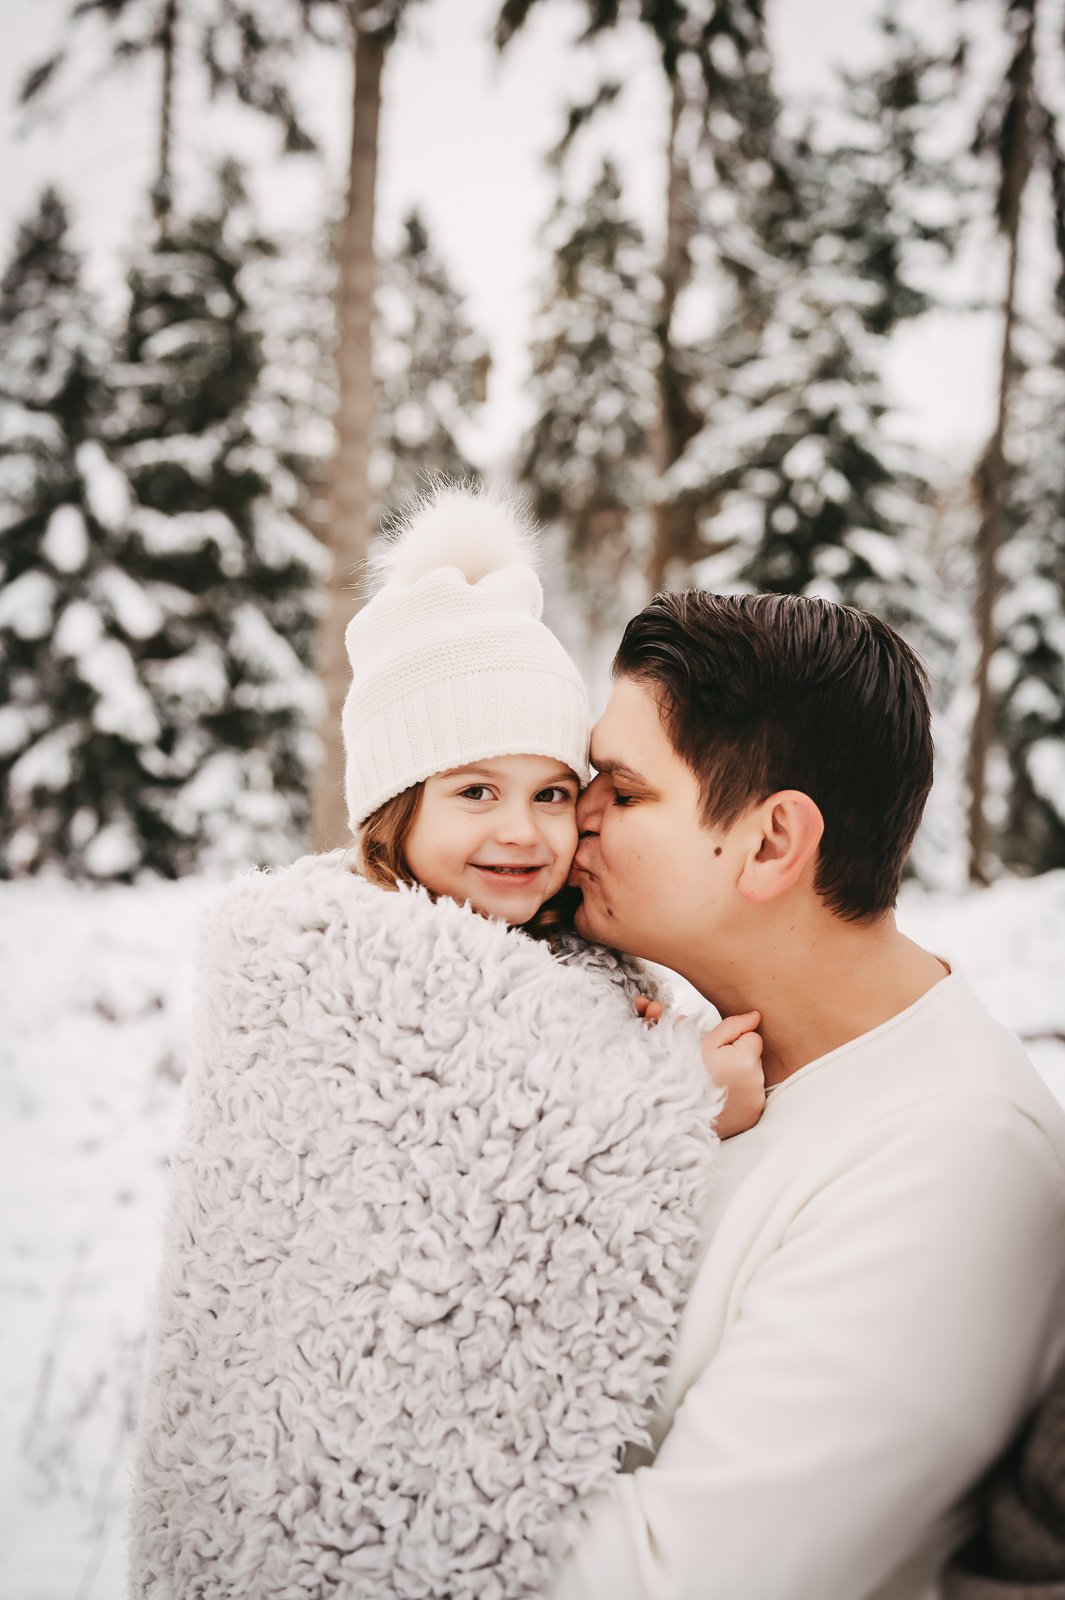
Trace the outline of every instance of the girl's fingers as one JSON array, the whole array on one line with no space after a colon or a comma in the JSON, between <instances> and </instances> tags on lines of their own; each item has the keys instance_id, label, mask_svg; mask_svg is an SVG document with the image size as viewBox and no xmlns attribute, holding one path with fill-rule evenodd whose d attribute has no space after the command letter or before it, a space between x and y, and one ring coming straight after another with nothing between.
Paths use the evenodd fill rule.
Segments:
<instances>
[{"instance_id":1,"label":"girl's fingers","mask_svg":"<svg viewBox=\"0 0 1065 1600\"><path fill-rule=\"evenodd\" d=\"M727 1045L735 1042L745 1034L757 1029L762 1015L757 1011L751 1011L740 1015L725 1017L707 1036L715 1046Z\"/></svg>"}]
</instances>

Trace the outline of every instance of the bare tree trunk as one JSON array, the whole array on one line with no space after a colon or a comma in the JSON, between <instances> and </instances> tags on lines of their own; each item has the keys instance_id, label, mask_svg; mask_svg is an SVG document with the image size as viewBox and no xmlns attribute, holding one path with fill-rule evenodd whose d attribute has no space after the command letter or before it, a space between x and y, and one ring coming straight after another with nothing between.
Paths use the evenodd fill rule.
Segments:
<instances>
[{"instance_id":1,"label":"bare tree trunk","mask_svg":"<svg viewBox=\"0 0 1065 1600\"><path fill-rule=\"evenodd\" d=\"M684 94L678 71L671 81L671 109L667 164L667 209L665 250L660 274L661 292L660 312L655 331L659 349L658 383L659 393L659 416L653 444L655 472L660 479L676 461L698 428L698 420L688 402L685 383L680 382L672 339L673 321L677 300L690 275L689 249L692 225L687 175L677 141L684 104ZM655 505L653 512L653 539L647 574L651 594L661 591L672 560L694 554L695 540L694 509L684 505Z\"/></svg>"},{"instance_id":2,"label":"bare tree trunk","mask_svg":"<svg viewBox=\"0 0 1065 1600\"><path fill-rule=\"evenodd\" d=\"M161 232L165 233L172 205L173 195L172 166L175 57L179 0L164 0L160 21L158 40L162 64L162 82L159 131L158 168L152 195L153 211Z\"/></svg>"},{"instance_id":3,"label":"bare tree trunk","mask_svg":"<svg viewBox=\"0 0 1065 1600\"><path fill-rule=\"evenodd\" d=\"M976 538L977 578L976 622L980 644L976 675L977 704L970 736L969 763L969 878L974 883L987 883L989 873L989 832L986 811L987 766L996 726L996 710L990 678L990 665L997 644L994 615L1000 584L998 555L1003 539L1005 507L1011 478L1006 443L1016 368L1014 345L1017 282L1022 204L1032 159L1031 113L1034 58L1035 4L1033 0L1017 58L1013 92L1015 117L1001 191L1000 218L1007 243L1008 261L1000 367L998 408L994 429L977 473L976 483L981 516Z\"/></svg>"},{"instance_id":4,"label":"bare tree trunk","mask_svg":"<svg viewBox=\"0 0 1065 1600\"><path fill-rule=\"evenodd\" d=\"M348 834L343 778L343 754L340 730L341 711L350 675L343 634L360 601L353 591L369 548L371 499L369 473L374 411L372 331L375 272L374 249L374 212L381 74L387 45L358 26L352 6L354 77L352 139L345 215L341 232L338 307L338 398L335 425L335 452L330 495L328 541L334 562L319 639L319 662L326 700L323 729L324 757L312 801L313 846L321 851L346 842Z\"/></svg>"}]
</instances>

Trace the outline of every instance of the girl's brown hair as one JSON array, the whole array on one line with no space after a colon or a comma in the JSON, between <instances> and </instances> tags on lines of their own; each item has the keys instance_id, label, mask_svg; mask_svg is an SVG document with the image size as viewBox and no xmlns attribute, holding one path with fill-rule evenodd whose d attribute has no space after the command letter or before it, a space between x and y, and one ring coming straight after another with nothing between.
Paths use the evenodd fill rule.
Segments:
<instances>
[{"instance_id":1,"label":"girl's brown hair","mask_svg":"<svg viewBox=\"0 0 1065 1600\"><path fill-rule=\"evenodd\" d=\"M401 883L411 885L417 883L406 862L403 849L406 838L418 814L424 790L424 782L419 782L386 801L372 813L361 826L354 842L357 859L353 869L372 883L393 891ZM579 890L564 888L542 905L530 921L522 925L522 931L534 939L550 940L572 931L574 914L580 899Z\"/></svg>"}]
</instances>

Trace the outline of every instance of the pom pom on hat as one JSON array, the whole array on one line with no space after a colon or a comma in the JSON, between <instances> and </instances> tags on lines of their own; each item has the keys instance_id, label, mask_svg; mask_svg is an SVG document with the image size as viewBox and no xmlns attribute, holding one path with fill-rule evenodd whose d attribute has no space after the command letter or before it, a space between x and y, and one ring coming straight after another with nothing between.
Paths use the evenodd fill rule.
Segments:
<instances>
[{"instance_id":1,"label":"pom pom on hat","mask_svg":"<svg viewBox=\"0 0 1065 1600\"><path fill-rule=\"evenodd\" d=\"M472 485L454 485L444 481L433 487L397 524L371 565L380 585L391 583L411 584L435 569L455 566L471 585L492 572L515 564L537 569L540 540L519 496Z\"/></svg>"},{"instance_id":2,"label":"pom pom on hat","mask_svg":"<svg viewBox=\"0 0 1065 1600\"><path fill-rule=\"evenodd\" d=\"M517 497L472 486L440 483L414 507L373 564L382 586L350 622L344 637L353 673L342 716L346 760L345 781L350 826L354 832L385 801L428 777L472 761L510 754L554 756L586 781L589 719L586 689L573 661L541 620L543 592L532 564L537 556L536 534Z\"/></svg>"}]
</instances>

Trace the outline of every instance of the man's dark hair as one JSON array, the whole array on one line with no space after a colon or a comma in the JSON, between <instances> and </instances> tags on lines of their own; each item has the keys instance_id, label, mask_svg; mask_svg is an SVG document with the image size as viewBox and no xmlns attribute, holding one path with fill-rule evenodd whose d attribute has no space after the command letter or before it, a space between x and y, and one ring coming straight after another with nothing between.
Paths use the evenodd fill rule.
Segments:
<instances>
[{"instance_id":1,"label":"man's dark hair","mask_svg":"<svg viewBox=\"0 0 1065 1600\"><path fill-rule=\"evenodd\" d=\"M707 825L728 827L748 808L782 788L804 791L818 806L825 821L815 885L827 907L848 920L868 919L891 908L933 778L928 677L919 658L891 627L874 615L817 598L770 594L720 596L702 590L659 595L628 624L613 663L614 676L635 679L656 693L674 750L699 780Z\"/></svg>"}]
</instances>

